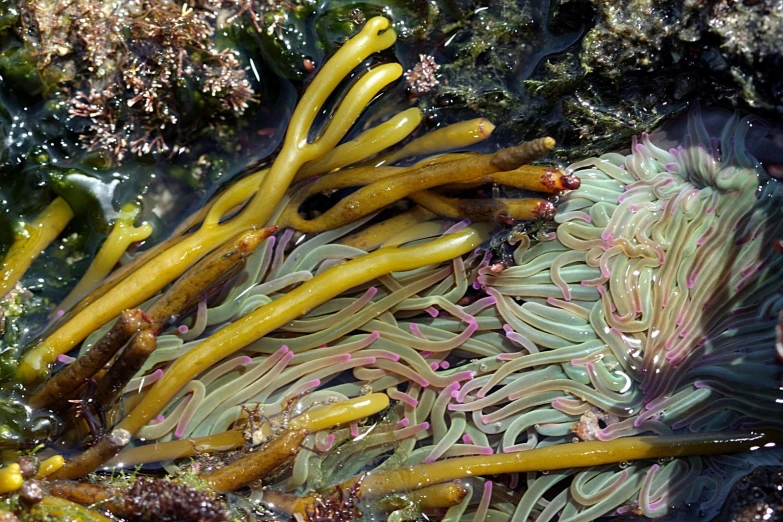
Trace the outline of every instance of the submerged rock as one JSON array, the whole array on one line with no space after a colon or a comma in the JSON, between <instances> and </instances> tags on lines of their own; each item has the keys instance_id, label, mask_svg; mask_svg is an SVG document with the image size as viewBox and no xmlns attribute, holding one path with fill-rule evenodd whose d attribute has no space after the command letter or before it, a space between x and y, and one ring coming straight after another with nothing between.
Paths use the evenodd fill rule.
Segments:
<instances>
[{"instance_id":1,"label":"submerged rock","mask_svg":"<svg viewBox=\"0 0 783 522\"><path fill-rule=\"evenodd\" d=\"M783 115L783 78L780 73L783 68L783 1L759 0L747 0L743 2L714 2L707 21L708 35L719 38L719 48L728 70L738 86L742 88L742 98L752 107L773 110Z\"/></svg>"},{"instance_id":2,"label":"submerged rock","mask_svg":"<svg viewBox=\"0 0 783 522\"><path fill-rule=\"evenodd\" d=\"M443 24L443 40L450 42L438 58L443 65L440 91L422 101L442 121L473 111L496 121L500 140L512 141L546 132L558 138L564 160L599 153L624 143L631 135L656 126L660 121L683 111L694 100L706 105L749 109L773 120L783 115L783 78L774 72L783 68L783 0L710 1L684 0L635 0L621 3L611 0L557 0L553 2L507 0L462 12L462 19L453 24Z\"/></svg>"},{"instance_id":3,"label":"submerged rock","mask_svg":"<svg viewBox=\"0 0 783 522\"><path fill-rule=\"evenodd\" d=\"M668 71L700 70L708 73L708 79L721 88L717 97L726 99L735 104L783 112L783 83L778 75L770 73L783 67L783 3L779 0L736 0L723 2L687 0L638 0L625 4L602 0L592 0L598 18L597 25L584 37L581 58L584 69L617 83L625 76L636 73L657 74Z\"/></svg>"}]
</instances>

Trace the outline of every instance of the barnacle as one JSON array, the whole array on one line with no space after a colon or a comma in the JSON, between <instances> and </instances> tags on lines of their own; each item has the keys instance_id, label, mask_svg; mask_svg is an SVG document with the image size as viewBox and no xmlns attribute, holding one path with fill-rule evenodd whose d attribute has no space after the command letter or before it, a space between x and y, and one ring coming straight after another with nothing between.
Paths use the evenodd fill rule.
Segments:
<instances>
[{"instance_id":1,"label":"barnacle","mask_svg":"<svg viewBox=\"0 0 783 522\"><path fill-rule=\"evenodd\" d=\"M441 153L486 139L493 127L483 119L443 128L391 151L416 128L422 114L410 109L343 142L367 103L403 73L396 63L372 67L350 85L325 128L313 136L314 117L356 65L395 42L387 19L374 17L323 66L298 105L275 163L230 185L165 243L116 272L65 315L45 339L25 354L18 376L30 385L45 380L29 400L35 407L61 408L93 381L108 435L88 437L79 421L68 426L62 442L80 450L64 462L53 455L45 473L51 493L80 503L70 481L99 469L195 459L190 469L216 494L250 488L255 507L303 520L352 519L379 508L397 520L423 513L448 518L584 521L633 509L655 518L686 502L713 513L731 477L746 472L745 462L726 455L781 444L779 368L766 364L774 354L774 326L782 307L780 257L773 247L781 234L783 190L744 151L745 121L733 118L713 141L694 112L685 145L666 152L645 134L628 156L616 154L585 160L564 171L528 163L548 155L555 143L546 137L489 154ZM552 219L556 207L548 196L563 193L553 229L518 235L511 260L500 260L484 248L497 220ZM155 493L136 515L123 506L103 506L118 517L192 510L178 500L202 498L168 482L139 479L130 494ZM50 376L52 363L81 344L80 356ZM514 197L478 198L475 188L489 185ZM333 198L333 205L307 207L312 197Z\"/></svg>"}]
</instances>

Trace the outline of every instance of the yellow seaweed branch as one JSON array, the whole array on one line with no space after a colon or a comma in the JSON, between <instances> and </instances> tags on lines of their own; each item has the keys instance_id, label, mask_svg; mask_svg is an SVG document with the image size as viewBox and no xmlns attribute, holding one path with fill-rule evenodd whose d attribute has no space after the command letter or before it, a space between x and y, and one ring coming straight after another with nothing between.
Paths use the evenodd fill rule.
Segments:
<instances>
[{"instance_id":1,"label":"yellow seaweed branch","mask_svg":"<svg viewBox=\"0 0 783 522\"><path fill-rule=\"evenodd\" d=\"M291 462L301 448L301 444L308 433L306 429L290 429L281 435L262 447L226 466L217 469L203 476L209 486L218 493L224 493L234 491L252 482L264 479L285 466Z\"/></svg>"},{"instance_id":2,"label":"yellow seaweed branch","mask_svg":"<svg viewBox=\"0 0 783 522\"><path fill-rule=\"evenodd\" d=\"M292 419L288 426L292 429L304 429L311 433L364 418L384 410L389 404L389 399L387 395L382 393L372 393L367 395L346 401L320 407L303 413Z\"/></svg>"},{"instance_id":3,"label":"yellow seaweed branch","mask_svg":"<svg viewBox=\"0 0 783 522\"><path fill-rule=\"evenodd\" d=\"M148 463L165 461L194 456L201 453L213 453L233 450L244 446L246 442L241 431L235 429L212 435L161 442L125 449L119 453L107 463L107 466L114 467L134 466Z\"/></svg>"},{"instance_id":4,"label":"yellow seaweed branch","mask_svg":"<svg viewBox=\"0 0 783 522\"><path fill-rule=\"evenodd\" d=\"M734 453L763 448L768 444L777 445L783 443L783 432L770 430L755 432L731 432L618 438L610 441L595 441L555 445L518 452L480 456L460 457L429 464L423 464L377 473L371 473L351 479L341 485L343 489L350 488L359 483L360 495L378 497L401 491L412 490L461 478L533 471L549 471L568 468L580 468L639 460L690 456ZM315 497L305 497L297 503L293 513L303 514L315 501Z\"/></svg>"},{"instance_id":5,"label":"yellow seaweed branch","mask_svg":"<svg viewBox=\"0 0 783 522\"><path fill-rule=\"evenodd\" d=\"M413 107L401 112L384 122L363 132L353 140L341 144L337 146L320 160L310 165L304 166L295 177L294 181L299 181L349 165L358 163L385 150L406 138L421 122L423 115L420 109Z\"/></svg>"},{"instance_id":6,"label":"yellow seaweed branch","mask_svg":"<svg viewBox=\"0 0 783 522\"><path fill-rule=\"evenodd\" d=\"M138 206L132 203L127 203L121 210L108 237L103 244L85 273L77 284L60 304L58 309L65 311L73 306L101 282L117 264L120 258L130 245L138 241L143 241L152 233L153 229L149 223L145 222L138 227L133 225L140 211Z\"/></svg>"},{"instance_id":7,"label":"yellow seaweed branch","mask_svg":"<svg viewBox=\"0 0 783 522\"><path fill-rule=\"evenodd\" d=\"M23 485L23 478L20 465L17 462L0 469L0 495L18 490Z\"/></svg>"},{"instance_id":8,"label":"yellow seaweed branch","mask_svg":"<svg viewBox=\"0 0 783 522\"><path fill-rule=\"evenodd\" d=\"M207 338L174 363L143 397L112 433L134 434L151 420L192 379L215 363L347 290L388 273L409 270L443 262L465 254L480 245L488 236L488 227L473 226L421 246L406 248L383 248L367 255L327 270L276 300L259 308ZM55 478L74 478L82 476L118 453L123 447L115 443L120 437L108 437L77 457L72 465L70 461L55 474Z\"/></svg>"},{"instance_id":9,"label":"yellow seaweed branch","mask_svg":"<svg viewBox=\"0 0 783 522\"><path fill-rule=\"evenodd\" d=\"M495 128L494 124L486 118L479 118L452 124L435 130L410 142L400 149L382 158L385 165L390 165L407 158L418 156L427 156L449 150L457 150L466 148L486 140L492 133Z\"/></svg>"},{"instance_id":10,"label":"yellow seaweed branch","mask_svg":"<svg viewBox=\"0 0 783 522\"><path fill-rule=\"evenodd\" d=\"M24 225L8 252L0 267L0 298L15 286L33 262L50 243L62 232L73 217L73 212L64 199L58 197L31 223Z\"/></svg>"},{"instance_id":11,"label":"yellow seaweed branch","mask_svg":"<svg viewBox=\"0 0 783 522\"><path fill-rule=\"evenodd\" d=\"M417 206L412 209L375 224L345 238L339 243L368 251L372 250L384 244L387 240L408 229L417 225L433 220L437 217L434 213Z\"/></svg>"},{"instance_id":12,"label":"yellow seaweed branch","mask_svg":"<svg viewBox=\"0 0 783 522\"><path fill-rule=\"evenodd\" d=\"M317 181L292 200L283 215L283 224L304 232L315 233L334 229L387 206L405 197L410 197L429 210L439 214L442 209L449 209L445 217L453 217L463 212L462 216L487 221L486 215L494 216L502 212L518 215L520 219L536 219L540 217L551 217L555 212L552 204L541 200L508 202L502 200L465 204L465 209L460 208L459 202L450 202L445 198L435 204L431 201L438 196L427 193L414 197L427 189L450 183L465 182L485 177L504 170L512 170L547 153L555 143L551 138L543 138L504 149L492 154L453 154L425 161L408 168L383 167L375 169L360 168L337 173ZM327 189L331 190L363 184L361 188L341 200L314 219L304 219L298 212L299 206L307 196ZM430 148L440 143L439 138L425 144Z\"/></svg>"},{"instance_id":13,"label":"yellow seaweed branch","mask_svg":"<svg viewBox=\"0 0 783 522\"><path fill-rule=\"evenodd\" d=\"M326 101L345 77L371 54L391 46L397 37L389 27L389 21L381 16L368 20L360 33L351 39L327 62L311 84L294 112L281 152L272 166L261 178L256 193L242 211L227 221L205 221L200 229L150 259L76 314L37 346L28 352L20 362L18 376L22 382L29 383L45 376L57 356L70 350L90 333L118 315L122 310L134 307L153 296L183 273L202 257L245 229L263 226L273 214L296 173L305 163L318 160L335 147L353 125L365 107L385 86L399 78L403 71L398 64L385 64L372 69L359 79L348 92L324 131L311 143L308 138L313 122ZM220 203L222 198L234 197L231 203L241 203L241 193L229 190L212 206L228 210L234 206Z\"/></svg>"},{"instance_id":14,"label":"yellow seaweed branch","mask_svg":"<svg viewBox=\"0 0 783 522\"><path fill-rule=\"evenodd\" d=\"M245 445L245 440L241 430L234 429L209 436L182 439L156 443L123 450L106 465L113 466L129 466L188 457L201 453L223 452L239 448ZM375 393L338 403L314 408L295 417L287 426L292 429L304 429L311 433L364 418L379 412L388 407L389 399L385 394Z\"/></svg>"}]
</instances>

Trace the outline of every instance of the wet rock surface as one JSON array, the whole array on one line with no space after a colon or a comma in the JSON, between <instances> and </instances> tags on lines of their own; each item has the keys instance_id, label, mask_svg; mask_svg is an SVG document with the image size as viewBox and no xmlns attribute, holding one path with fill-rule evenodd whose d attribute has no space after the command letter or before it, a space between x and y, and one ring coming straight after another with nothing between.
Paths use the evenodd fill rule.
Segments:
<instances>
[{"instance_id":1,"label":"wet rock surface","mask_svg":"<svg viewBox=\"0 0 783 522\"><path fill-rule=\"evenodd\" d=\"M735 522L776 521L783 520L783 471L778 467L760 467L739 481L734 487L726 502L723 513L717 518L715 522Z\"/></svg>"},{"instance_id":2,"label":"wet rock surface","mask_svg":"<svg viewBox=\"0 0 783 522\"><path fill-rule=\"evenodd\" d=\"M495 2L474 10L460 23L454 24L446 34L456 46L446 46L439 60L443 64L440 90L421 101L440 119L448 120L467 111L487 115L500 124L496 134L510 141L547 132L559 140L563 159L570 159L598 153L626 142L629 136L656 126L663 119L681 113L696 100L703 105L742 109L776 121L783 113L783 76L774 72L783 70L783 0L635 0L621 3L612 0L556 0L547 6L545 2Z\"/></svg>"}]
</instances>

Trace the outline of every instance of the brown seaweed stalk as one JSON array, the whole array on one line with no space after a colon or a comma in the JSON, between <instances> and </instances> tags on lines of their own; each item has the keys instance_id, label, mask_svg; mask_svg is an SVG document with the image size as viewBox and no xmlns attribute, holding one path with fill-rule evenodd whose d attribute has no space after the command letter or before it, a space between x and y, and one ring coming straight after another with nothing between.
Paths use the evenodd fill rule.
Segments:
<instances>
[{"instance_id":1,"label":"brown seaweed stalk","mask_svg":"<svg viewBox=\"0 0 783 522\"><path fill-rule=\"evenodd\" d=\"M540 159L547 155L554 147L556 143L554 139L550 137L544 137L524 142L519 145L503 149L495 153L492 158L492 164L500 171L511 171L521 166Z\"/></svg>"},{"instance_id":2,"label":"brown seaweed stalk","mask_svg":"<svg viewBox=\"0 0 783 522\"><path fill-rule=\"evenodd\" d=\"M109 370L98 383L93 398L95 406L99 411L105 412L109 410L116 399L128 383L138 371L149 356L155 349L157 345L157 334L152 330L145 330L140 332L135 336L113 364Z\"/></svg>"},{"instance_id":3,"label":"brown seaweed stalk","mask_svg":"<svg viewBox=\"0 0 783 522\"><path fill-rule=\"evenodd\" d=\"M389 512L414 507L419 510L447 509L460 503L468 493L467 488L458 481L453 481L429 486L400 495L394 495L383 498L373 504L373 508ZM279 514L291 516L300 498L293 494L275 491L264 491L262 502L266 508ZM327 491L325 497L321 497L320 504L320 511L324 512L328 506L343 505L347 499L344 489L336 489L332 491ZM349 492L353 492L353 500L359 500L358 489L354 486ZM316 513L315 507L310 513Z\"/></svg>"},{"instance_id":4,"label":"brown seaweed stalk","mask_svg":"<svg viewBox=\"0 0 783 522\"><path fill-rule=\"evenodd\" d=\"M56 322L45 329L32 344L38 344L59 325L66 322L83 309L113 288L132 272L157 255L180 242L184 239L191 229L200 224L212 208L217 198L217 194L214 199L198 210L183 220L171 234L169 238L145 250L134 255L130 261L118 267L87 295L69 310L65 310L65 314Z\"/></svg>"},{"instance_id":5,"label":"brown seaweed stalk","mask_svg":"<svg viewBox=\"0 0 783 522\"><path fill-rule=\"evenodd\" d=\"M80 387L107 364L111 359L145 323L144 313L139 309L124 311L115 325L98 341L81 356L47 381L43 388L31 397L29 403L32 408L44 408L61 409Z\"/></svg>"},{"instance_id":6,"label":"brown seaweed stalk","mask_svg":"<svg viewBox=\"0 0 783 522\"><path fill-rule=\"evenodd\" d=\"M191 308L208 289L236 273L247 257L251 255L264 240L274 233L276 226L257 230L250 230L242 233L200 261L179 279L159 298L150 307L145 314L150 320L144 327L145 331L139 333L122 353L117 358L107 373L99 382L95 395L95 401L99 408L109 409L119 394L140 369L155 349L157 333L173 318L177 317Z\"/></svg>"},{"instance_id":7,"label":"brown seaweed stalk","mask_svg":"<svg viewBox=\"0 0 783 522\"><path fill-rule=\"evenodd\" d=\"M544 199L536 198L523 198L519 199L503 198L480 199L458 198L447 197L430 190L424 190L411 194L409 197L420 206L439 215L453 219L467 218L473 221L493 221L499 216L503 215L515 220L527 220L550 219L555 215L556 211L554 204Z\"/></svg>"},{"instance_id":8,"label":"brown seaweed stalk","mask_svg":"<svg viewBox=\"0 0 783 522\"><path fill-rule=\"evenodd\" d=\"M56 496L46 496L30 510L28 517L23 520L61 520L91 522L112 522L112 519L105 516L98 512L85 507L78 504Z\"/></svg>"},{"instance_id":9,"label":"brown seaweed stalk","mask_svg":"<svg viewBox=\"0 0 783 522\"><path fill-rule=\"evenodd\" d=\"M120 494L119 488L87 482L79 482L63 480L58 480L46 483L47 490L50 495L65 499L78 504L89 505L107 502ZM111 510L107 505L107 509Z\"/></svg>"},{"instance_id":10,"label":"brown seaweed stalk","mask_svg":"<svg viewBox=\"0 0 783 522\"><path fill-rule=\"evenodd\" d=\"M70 479L79 478L91 472L118 453L124 447L130 442L131 434L127 430L121 429L116 429L95 445L70 460L68 460L64 466L50 475L50 479Z\"/></svg>"},{"instance_id":11,"label":"brown seaweed stalk","mask_svg":"<svg viewBox=\"0 0 783 522\"><path fill-rule=\"evenodd\" d=\"M149 329L157 330L163 327L172 317L176 317L195 305L206 290L235 273L247 257L251 255L262 242L277 231L277 227L273 226L257 230L248 230L240 234L197 263L180 278L158 299L151 305L146 313L153 319Z\"/></svg>"},{"instance_id":12,"label":"brown seaweed stalk","mask_svg":"<svg viewBox=\"0 0 783 522\"><path fill-rule=\"evenodd\" d=\"M235 491L255 481L264 479L289 464L301 448L301 444L309 431L302 429L297 430L289 430L259 449L226 466L206 474L203 477L214 491L221 493Z\"/></svg>"}]
</instances>

